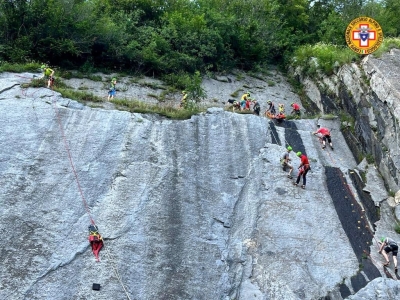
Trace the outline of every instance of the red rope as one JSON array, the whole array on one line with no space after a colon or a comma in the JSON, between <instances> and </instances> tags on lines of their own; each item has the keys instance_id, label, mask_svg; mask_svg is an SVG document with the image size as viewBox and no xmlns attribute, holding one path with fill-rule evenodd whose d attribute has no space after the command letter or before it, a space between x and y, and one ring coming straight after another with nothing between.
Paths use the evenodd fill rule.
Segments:
<instances>
[{"instance_id":1,"label":"red rope","mask_svg":"<svg viewBox=\"0 0 400 300\"><path fill-rule=\"evenodd\" d=\"M70 164L75 177L76 182L85 208L87 213L88 213L90 220L93 225L95 225L95 223L91 215L91 213L81 187L77 173L72 159L71 153L69 148L64 130L62 126L60 115L57 108L55 99L54 101L53 99L53 107L57 116L58 122L66 151L67 152Z\"/></svg>"}]
</instances>

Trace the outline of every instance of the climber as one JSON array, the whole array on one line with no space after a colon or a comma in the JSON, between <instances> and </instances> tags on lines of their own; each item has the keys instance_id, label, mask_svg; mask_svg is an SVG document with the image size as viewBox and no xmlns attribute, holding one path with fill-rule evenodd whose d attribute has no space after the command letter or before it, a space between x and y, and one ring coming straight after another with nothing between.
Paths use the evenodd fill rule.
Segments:
<instances>
[{"instance_id":1,"label":"climber","mask_svg":"<svg viewBox=\"0 0 400 300\"><path fill-rule=\"evenodd\" d=\"M300 117L301 113L300 110L300 106L296 103L292 102L294 103L291 103L291 105L293 109L291 113L291 115L295 115Z\"/></svg>"},{"instance_id":2,"label":"climber","mask_svg":"<svg viewBox=\"0 0 400 300\"><path fill-rule=\"evenodd\" d=\"M298 174L296 182L293 184L296 186L298 186L299 181L300 183L300 178L303 177L303 185L301 186L304 190L306 186L306 175L310 169L310 166L309 161L306 155L301 153L302 152L297 152L296 155L301 158L301 162L298 169L300 170Z\"/></svg>"},{"instance_id":3,"label":"climber","mask_svg":"<svg viewBox=\"0 0 400 300\"><path fill-rule=\"evenodd\" d=\"M381 253L384 257L386 261L383 265L385 267L389 266L390 262L389 261L388 253L392 252L394 265L394 270L396 274L397 272L397 261L398 245L393 239L386 237L387 238L383 237L381 239L381 244L378 253Z\"/></svg>"},{"instance_id":4,"label":"climber","mask_svg":"<svg viewBox=\"0 0 400 300\"><path fill-rule=\"evenodd\" d=\"M95 225L91 224L90 226L89 224L89 236L88 238L91 245L93 254L95 255L96 261L99 261L99 253L103 246L103 240L101 236L98 231L98 227Z\"/></svg>"},{"instance_id":5,"label":"climber","mask_svg":"<svg viewBox=\"0 0 400 300\"><path fill-rule=\"evenodd\" d=\"M268 106L267 110L265 112L265 116L268 117L273 118L276 113L275 107L273 102L270 100L267 101Z\"/></svg>"},{"instance_id":6,"label":"climber","mask_svg":"<svg viewBox=\"0 0 400 300\"><path fill-rule=\"evenodd\" d=\"M322 142L323 144L322 149L325 149L326 145L326 142L327 140L332 150L334 149L332 144L330 132L327 128L323 127L320 127L319 123L317 126L318 128L315 132L311 133L314 135L318 134L322 135Z\"/></svg>"},{"instance_id":7,"label":"climber","mask_svg":"<svg viewBox=\"0 0 400 300\"><path fill-rule=\"evenodd\" d=\"M292 147L290 146L288 146L286 150L281 159L281 164L284 172L285 170L286 172L286 167L289 167L289 174L286 176L291 179L292 179L292 175L291 174L293 170L293 166L289 163L291 160L289 156L290 152L292 151Z\"/></svg>"}]
</instances>

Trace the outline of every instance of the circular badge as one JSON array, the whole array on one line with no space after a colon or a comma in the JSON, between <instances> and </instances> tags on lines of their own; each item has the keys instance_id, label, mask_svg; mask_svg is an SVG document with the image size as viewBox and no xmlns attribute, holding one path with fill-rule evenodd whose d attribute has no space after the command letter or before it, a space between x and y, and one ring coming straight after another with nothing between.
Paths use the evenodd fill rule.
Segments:
<instances>
[{"instance_id":1,"label":"circular badge","mask_svg":"<svg viewBox=\"0 0 400 300\"><path fill-rule=\"evenodd\" d=\"M368 54L372 53L378 49L383 41L383 32L381 27L378 22L373 19L369 17L359 17L349 22L351 23L347 26L345 34L346 42L350 49L359 54Z\"/></svg>"}]
</instances>

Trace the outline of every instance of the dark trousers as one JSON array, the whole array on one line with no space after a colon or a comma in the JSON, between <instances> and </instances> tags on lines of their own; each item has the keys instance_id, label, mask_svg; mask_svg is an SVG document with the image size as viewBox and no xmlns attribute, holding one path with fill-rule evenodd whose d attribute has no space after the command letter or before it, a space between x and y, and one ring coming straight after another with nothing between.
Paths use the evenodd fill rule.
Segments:
<instances>
[{"instance_id":1,"label":"dark trousers","mask_svg":"<svg viewBox=\"0 0 400 300\"><path fill-rule=\"evenodd\" d=\"M300 181L301 175L303 178L303 184L305 187L306 183L306 174L308 173L309 169L309 167L305 168L302 168L299 173L297 178L296 183L298 184Z\"/></svg>"}]
</instances>

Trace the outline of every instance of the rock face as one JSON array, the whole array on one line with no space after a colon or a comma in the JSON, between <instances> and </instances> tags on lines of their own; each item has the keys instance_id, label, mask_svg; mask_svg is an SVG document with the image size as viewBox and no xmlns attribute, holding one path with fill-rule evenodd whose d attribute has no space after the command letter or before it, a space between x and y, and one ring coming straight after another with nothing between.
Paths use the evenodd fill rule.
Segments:
<instances>
[{"instance_id":1,"label":"rock face","mask_svg":"<svg viewBox=\"0 0 400 300\"><path fill-rule=\"evenodd\" d=\"M351 125L355 130L349 130L346 138L357 157L370 155L375 161L390 190L394 192L399 191L399 170L400 166L399 145L400 87L399 75L400 71L400 50L394 49L377 59L372 56L365 57L359 65L354 64L342 66L334 75L327 77L322 75L312 79L300 77L305 86L308 97L324 113L335 113L339 110L346 110L354 119Z\"/></svg>"},{"instance_id":2,"label":"rock face","mask_svg":"<svg viewBox=\"0 0 400 300\"><path fill-rule=\"evenodd\" d=\"M0 260L1 280L0 299L128 299L243 299L344 299L381 274L372 264L360 272L361 254L370 245L354 244L350 239L363 234L363 229L358 231L358 217L365 217L349 171L358 166L339 130L340 122L322 120L323 125L335 130L335 152L321 149L319 141L309 132L316 126L316 120L302 120L276 125L263 117L230 113L216 107L182 122L120 111L88 108L47 89L20 89L19 84L26 80L24 74L17 78L0 81L0 137L1 253ZM294 186L280 166L279 160L287 144L308 155L312 168L307 177L306 191ZM105 248L100 252L101 262L96 263L87 240L90 217L96 222L105 240ZM340 210L354 216L344 220L337 214ZM291 153L296 176L299 159ZM93 282L101 284L100 292L92 290Z\"/></svg>"},{"instance_id":3,"label":"rock face","mask_svg":"<svg viewBox=\"0 0 400 300\"><path fill-rule=\"evenodd\" d=\"M368 161L374 160L377 168L368 166L364 160L357 168L364 180L359 189L363 208L367 209L368 205L362 199L367 195L376 206L381 206L380 211L381 220L375 213L367 212L370 221L374 226L376 237L389 236L399 242L400 236L394 230L395 225L398 221L400 209L398 205L399 192L399 170L400 166L399 147L400 91L400 83L398 79L400 72L400 50L394 49L377 59L372 56L365 57L359 65L355 64L342 66L334 75L328 77L320 74L315 78L304 78L297 69L297 75L304 84L307 96L323 113L335 113L342 109L355 118L350 122L342 123L342 128L350 148L358 160L366 156ZM380 278L373 281L349 299L397 299L399 295L399 287L394 281ZM379 261L380 257L376 252L378 239L374 238L371 248L371 261ZM383 277L395 278L394 273L386 272ZM394 197L389 197L383 184L393 193ZM379 179L383 177L384 183ZM364 197L362 191L366 192Z\"/></svg>"}]
</instances>

